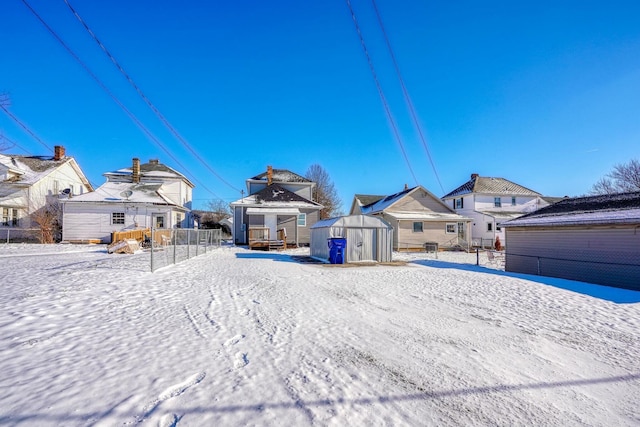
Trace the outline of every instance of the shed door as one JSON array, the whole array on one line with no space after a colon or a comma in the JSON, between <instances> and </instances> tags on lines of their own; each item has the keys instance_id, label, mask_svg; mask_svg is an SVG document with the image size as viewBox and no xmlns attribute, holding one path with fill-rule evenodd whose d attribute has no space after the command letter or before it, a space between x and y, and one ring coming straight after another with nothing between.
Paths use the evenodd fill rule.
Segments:
<instances>
[{"instance_id":1,"label":"shed door","mask_svg":"<svg viewBox=\"0 0 640 427\"><path fill-rule=\"evenodd\" d=\"M376 229L359 229L347 229L347 255L346 262L367 261L372 261L376 260L377 249L376 242Z\"/></svg>"}]
</instances>

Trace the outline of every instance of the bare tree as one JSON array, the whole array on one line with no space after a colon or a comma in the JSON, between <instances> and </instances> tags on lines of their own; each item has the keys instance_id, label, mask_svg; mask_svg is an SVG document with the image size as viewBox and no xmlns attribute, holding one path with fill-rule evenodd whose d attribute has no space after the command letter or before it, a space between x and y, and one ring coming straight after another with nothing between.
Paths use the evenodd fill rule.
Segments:
<instances>
[{"instance_id":1,"label":"bare tree","mask_svg":"<svg viewBox=\"0 0 640 427\"><path fill-rule=\"evenodd\" d=\"M38 230L37 237L40 243L50 244L55 242L59 237L61 230L61 206L57 198L58 197L48 197L45 205L30 214L30 220L36 225Z\"/></svg>"},{"instance_id":2,"label":"bare tree","mask_svg":"<svg viewBox=\"0 0 640 427\"><path fill-rule=\"evenodd\" d=\"M312 164L308 169L305 175L306 178L316 183L313 197L316 202L324 206L320 213L320 219L331 218L329 217L340 215L341 211L342 202L339 197L334 185L327 171L320 164Z\"/></svg>"},{"instance_id":3,"label":"bare tree","mask_svg":"<svg viewBox=\"0 0 640 427\"><path fill-rule=\"evenodd\" d=\"M618 164L614 166L613 170L594 184L590 192L592 195L603 194L612 194L626 192L640 191L640 161L637 159L631 159L628 163Z\"/></svg>"},{"instance_id":4,"label":"bare tree","mask_svg":"<svg viewBox=\"0 0 640 427\"><path fill-rule=\"evenodd\" d=\"M220 199L215 199L208 202L208 208L209 210L206 214L208 220L217 223L223 219L231 216L231 210L229 205L224 200Z\"/></svg>"}]
</instances>

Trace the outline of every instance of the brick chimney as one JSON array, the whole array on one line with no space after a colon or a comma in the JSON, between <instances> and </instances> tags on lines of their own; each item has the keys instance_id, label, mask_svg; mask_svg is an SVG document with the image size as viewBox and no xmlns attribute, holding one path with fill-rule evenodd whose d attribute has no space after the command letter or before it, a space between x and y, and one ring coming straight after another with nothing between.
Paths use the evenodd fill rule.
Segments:
<instances>
[{"instance_id":1,"label":"brick chimney","mask_svg":"<svg viewBox=\"0 0 640 427\"><path fill-rule=\"evenodd\" d=\"M54 160L57 161L63 159L65 156L65 150L64 146L63 146L58 145L54 146Z\"/></svg>"},{"instance_id":2,"label":"brick chimney","mask_svg":"<svg viewBox=\"0 0 640 427\"><path fill-rule=\"evenodd\" d=\"M404 186L404 191L408 190L408 184L405 183Z\"/></svg>"},{"instance_id":3,"label":"brick chimney","mask_svg":"<svg viewBox=\"0 0 640 427\"><path fill-rule=\"evenodd\" d=\"M267 166L267 185L269 186L272 184L273 174L272 166L268 165L270 166Z\"/></svg>"},{"instance_id":4,"label":"brick chimney","mask_svg":"<svg viewBox=\"0 0 640 427\"><path fill-rule=\"evenodd\" d=\"M472 173L471 176L471 180L473 180L479 177L480 176L476 173Z\"/></svg>"},{"instance_id":5,"label":"brick chimney","mask_svg":"<svg viewBox=\"0 0 640 427\"><path fill-rule=\"evenodd\" d=\"M140 181L140 162L139 158L133 158L132 163L133 161L132 168L132 182L135 183L139 183Z\"/></svg>"}]
</instances>

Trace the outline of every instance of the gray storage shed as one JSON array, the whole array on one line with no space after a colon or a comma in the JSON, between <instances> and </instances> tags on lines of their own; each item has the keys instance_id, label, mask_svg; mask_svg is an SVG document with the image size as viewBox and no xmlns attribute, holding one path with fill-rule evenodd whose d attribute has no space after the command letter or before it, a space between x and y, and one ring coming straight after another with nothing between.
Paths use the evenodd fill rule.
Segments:
<instances>
[{"instance_id":1,"label":"gray storage shed","mask_svg":"<svg viewBox=\"0 0 640 427\"><path fill-rule=\"evenodd\" d=\"M311 232L310 253L313 258L329 260L329 254L328 239L333 238L345 238L347 242L344 257L345 263L363 261L391 262L392 258L393 244L393 227L382 218L365 215L351 215L322 220L311 226Z\"/></svg>"},{"instance_id":2,"label":"gray storage shed","mask_svg":"<svg viewBox=\"0 0 640 427\"><path fill-rule=\"evenodd\" d=\"M556 277L636 290L640 290L640 192L566 199L516 219L504 223L508 244L505 254L505 271Z\"/></svg>"}]
</instances>

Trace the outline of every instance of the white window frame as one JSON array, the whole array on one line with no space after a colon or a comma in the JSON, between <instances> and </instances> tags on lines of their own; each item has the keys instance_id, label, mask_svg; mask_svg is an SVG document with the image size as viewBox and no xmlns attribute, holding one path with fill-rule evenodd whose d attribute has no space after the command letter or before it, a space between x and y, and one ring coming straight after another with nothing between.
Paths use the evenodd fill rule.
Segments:
<instances>
[{"instance_id":1,"label":"white window frame","mask_svg":"<svg viewBox=\"0 0 640 427\"><path fill-rule=\"evenodd\" d=\"M502 197L494 197L494 207L502 207L501 198Z\"/></svg>"},{"instance_id":2,"label":"white window frame","mask_svg":"<svg viewBox=\"0 0 640 427\"><path fill-rule=\"evenodd\" d=\"M455 209L462 209L462 198L458 199L454 199L455 201Z\"/></svg>"},{"instance_id":3,"label":"white window frame","mask_svg":"<svg viewBox=\"0 0 640 427\"><path fill-rule=\"evenodd\" d=\"M412 229L414 233L423 233L424 231L424 225L422 221L415 221L414 220ZM416 227L419 223L419 230L416 230L417 227Z\"/></svg>"},{"instance_id":4,"label":"white window frame","mask_svg":"<svg viewBox=\"0 0 640 427\"><path fill-rule=\"evenodd\" d=\"M512 206L516 206L517 202L516 197L514 196L512 196L511 200L511 204Z\"/></svg>"},{"instance_id":5,"label":"white window frame","mask_svg":"<svg viewBox=\"0 0 640 427\"><path fill-rule=\"evenodd\" d=\"M457 234L457 224L455 223L446 223L445 230L446 234ZM452 229L452 231L450 231L450 227L454 227Z\"/></svg>"},{"instance_id":6,"label":"white window frame","mask_svg":"<svg viewBox=\"0 0 640 427\"><path fill-rule=\"evenodd\" d=\"M125 212L112 212L111 217L111 224L114 225L124 225L125 223Z\"/></svg>"},{"instance_id":7,"label":"white window frame","mask_svg":"<svg viewBox=\"0 0 640 427\"><path fill-rule=\"evenodd\" d=\"M299 213L297 217L297 226L300 227L306 227L307 222L306 219L307 214L305 213Z\"/></svg>"}]
</instances>

